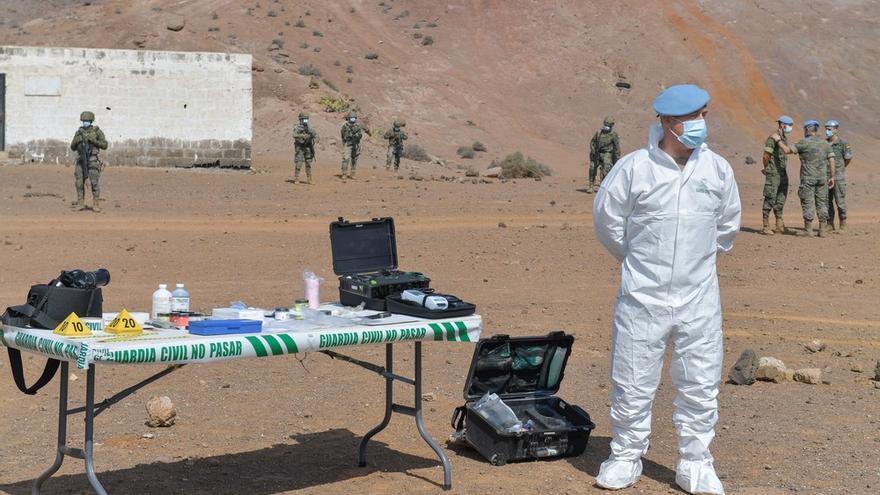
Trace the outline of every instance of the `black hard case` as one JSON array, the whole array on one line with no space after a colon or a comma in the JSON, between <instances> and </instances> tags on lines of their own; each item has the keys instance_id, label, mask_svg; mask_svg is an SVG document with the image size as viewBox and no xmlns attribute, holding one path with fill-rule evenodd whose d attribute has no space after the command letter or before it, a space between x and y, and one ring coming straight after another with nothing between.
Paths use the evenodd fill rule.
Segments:
<instances>
[{"instance_id":1,"label":"black hard case","mask_svg":"<svg viewBox=\"0 0 880 495\"><path fill-rule=\"evenodd\" d=\"M363 302L366 308L379 311L386 311L386 296L397 294L407 289L424 289L429 287L430 279L420 274L397 271L398 261L395 231L393 218L386 217L360 222L350 222L341 218L330 224L330 238L334 273L339 275L340 303L349 306L356 306ZM372 277L379 281L375 286L365 281Z\"/></svg>"},{"instance_id":2,"label":"black hard case","mask_svg":"<svg viewBox=\"0 0 880 495\"><path fill-rule=\"evenodd\" d=\"M510 337L506 335L498 335L477 342L464 391L465 405L453 412L452 427L460 431L464 428L466 442L494 465L503 465L507 462L579 455L585 450L591 432L595 427L588 413L578 406L570 404L555 395L563 378L565 367L570 356L574 338L561 332L554 332L542 337ZM532 420L536 426L535 431L510 433L497 429L471 408L473 404L487 392L494 392L513 410L521 421ZM542 362L533 369L513 369L516 356L534 354L536 348L543 357ZM554 383L547 383L553 357L560 349L565 351L558 377ZM510 362L498 357L504 346L508 346Z\"/></svg>"}]
</instances>

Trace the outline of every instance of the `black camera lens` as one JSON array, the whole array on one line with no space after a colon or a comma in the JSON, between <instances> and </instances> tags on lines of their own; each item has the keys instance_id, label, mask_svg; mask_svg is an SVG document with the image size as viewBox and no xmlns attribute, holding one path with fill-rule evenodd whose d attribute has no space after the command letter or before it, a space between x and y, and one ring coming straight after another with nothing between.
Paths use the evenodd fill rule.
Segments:
<instances>
[{"instance_id":1,"label":"black camera lens","mask_svg":"<svg viewBox=\"0 0 880 495\"><path fill-rule=\"evenodd\" d=\"M82 289L94 289L98 287L105 286L110 283L110 272L106 269L101 268L97 270L89 272L77 269L63 272L58 279L61 285L68 287Z\"/></svg>"}]
</instances>

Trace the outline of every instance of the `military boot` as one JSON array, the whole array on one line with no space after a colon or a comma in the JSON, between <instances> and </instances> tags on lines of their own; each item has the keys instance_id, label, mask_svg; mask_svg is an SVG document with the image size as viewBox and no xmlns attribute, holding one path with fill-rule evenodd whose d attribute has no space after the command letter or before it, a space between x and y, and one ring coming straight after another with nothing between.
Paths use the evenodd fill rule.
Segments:
<instances>
[{"instance_id":1,"label":"military boot","mask_svg":"<svg viewBox=\"0 0 880 495\"><path fill-rule=\"evenodd\" d=\"M594 183L592 182L590 182L587 189L587 193L591 194L594 193Z\"/></svg>"},{"instance_id":2,"label":"military boot","mask_svg":"<svg viewBox=\"0 0 880 495\"><path fill-rule=\"evenodd\" d=\"M843 232L847 230L847 223L845 218L841 218L840 220L839 229L840 232Z\"/></svg>"},{"instance_id":3,"label":"military boot","mask_svg":"<svg viewBox=\"0 0 880 495\"><path fill-rule=\"evenodd\" d=\"M777 217L776 220L776 233L782 234L786 234L787 232L783 219L781 217Z\"/></svg>"},{"instance_id":4,"label":"military boot","mask_svg":"<svg viewBox=\"0 0 880 495\"><path fill-rule=\"evenodd\" d=\"M762 234L767 235L773 235L774 233L770 226L769 217L764 215L763 220L763 225Z\"/></svg>"},{"instance_id":5,"label":"military boot","mask_svg":"<svg viewBox=\"0 0 880 495\"><path fill-rule=\"evenodd\" d=\"M306 184L311 185L313 183L312 180L312 176L311 174L307 174L307 177Z\"/></svg>"},{"instance_id":6,"label":"military boot","mask_svg":"<svg viewBox=\"0 0 880 495\"><path fill-rule=\"evenodd\" d=\"M800 235L807 237L813 237L813 234L814 235L812 226L813 222L810 220L805 220L804 223L804 233Z\"/></svg>"},{"instance_id":7,"label":"military boot","mask_svg":"<svg viewBox=\"0 0 880 495\"><path fill-rule=\"evenodd\" d=\"M71 207L76 210L84 210L85 208L84 194L79 194L78 192L77 200L71 203Z\"/></svg>"},{"instance_id":8,"label":"military boot","mask_svg":"<svg viewBox=\"0 0 880 495\"><path fill-rule=\"evenodd\" d=\"M99 205L100 199L101 198L97 196L93 196L92 209L95 212L101 212L101 209Z\"/></svg>"},{"instance_id":9,"label":"military boot","mask_svg":"<svg viewBox=\"0 0 880 495\"><path fill-rule=\"evenodd\" d=\"M826 237L826 236L828 232L828 225L827 221L820 220L819 223L818 233L818 237Z\"/></svg>"}]
</instances>

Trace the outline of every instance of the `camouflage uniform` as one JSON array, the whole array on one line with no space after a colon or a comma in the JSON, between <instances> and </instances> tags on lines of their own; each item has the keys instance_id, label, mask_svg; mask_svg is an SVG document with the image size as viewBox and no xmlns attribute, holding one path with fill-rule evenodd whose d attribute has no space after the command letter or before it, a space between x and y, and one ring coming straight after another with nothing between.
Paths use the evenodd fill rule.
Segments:
<instances>
[{"instance_id":1,"label":"camouflage uniform","mask_svg":"<svg viewBox=\"0 0 880 495\"><path fill-rule=\"evenodd\" d=\"M835 203L836 203L840 221L841 227L845 227L845 221L847 217L846 196L846 190L847 184L845 174L845 166L846 162L852 159L853 155L852 149L848 142L838 138L836 142L830 143L831 148L834 153L835 161L835 177L834 186L829 192L829 207L828 214L829 224L833 225L835 214Z\"/></svg>"},{"instance_id":2,"label":"camouflage uniform","mask_svg":"<svg viewBox=\"0 0 880 495\"><path fill-rule=\"evenodd\" d=\"M341 170L342 178L346 178L347 173L349 178L354 178L356 170L357 162L360 152L360 143L363 133L363 129L359 123L347 121L342 125L341 132L341 138L343 145L343 149ZM349 162L350 164L350 174L348 174Z\"/></svg>"},{"instance_id":3,"label":"camouflage uniform","mask_svg":"<svg viewBox=\"0 0 880 495\"><path fill-rule=\"evenodd\" d=\"M311 167L315 152L314 147L318 139L317 133L310 127L301 120L308 119L307 115L300 113L300 123L296 125L293 131L295 172L294 181L298 181L303 162L305 162L307 178L310 184L312 180L312 171Z\"/></svg>"},{"instance_id":4,"label":"camouflage uniform","mask_svg":"<svg viewBox=\"0 0 880 495\"><path fill-rule=\"evenodd\" d=\"M830 177L828 158L833 158L834 154L828 142L818 136L810 136L810 137L802 139L790 146L792 152L798 154L801 162L799 193L807 234L812 235L811 231L814 214L814 206L816 214L819 218L819 233L823 236L828 214L828 181Z\"/></svg>"},{"instance_id":5,"label":"camouflage uniform","mask_svg":"<svg viewBox=\"0 0 880 495\"><path fill-rule=\"evenodd\" d=\"M591 140L590 145L589 190L592 193L598 171L600 183L618 160L620 156L619 138L616 132L612 130L614 122L611 118L606 118L603 123L608 130L603 129L595 133Z\"/></svg>"},{"instance_id":6,"label":"camouflage uniform","mask_svg":"<svg viewBox=\"0 0 880 495\"><path fill-rule=\"evenodd\" d=\"M403 141L409 138L403 128L405 124L395 121L394 126L391 130L386 131L383 138L388 141L388 148L386 160L386 169L390 169L393 163L395 172L399 170L400 159L403 152Z\"/></svg>"},{"instance_id":7,"label":"camouflage uniform","mask_svg":"<svg viewBox=\"0 0 880 495\"><path fill-rule=\"evenodd\" d=\"M104 165L99 158L99 150L106 150L108 146L104 133L98 126L93 124L88 127L80 127L75 134L69 148L77 153L75 168L75 184L77 192L77 205L79 209L85 209L85 181L87 177L91 186L93 202L93 210L100 211L99 203L100 197L100 178ZM94 122L94 115L90 112L83 112L80 117L82 121Z\"/></svg>"},{"instance_id":8,"label":"camouflage uniform","mask_svg":"<svg viewBox=\"0 0 880 495\"><path fill-rule=\"evenodd\" d=\"M776 217L777 233L784 233L783 211L789 189L789 179L787 173L787 156L772 136L766 140L764 151L770 156L765 172L765 183L763 191L763 201L762 212L765 230L769 230L769 214L771 209ZM787 144L786 134L779 130L780 141Z\"/></svg>"}]
</instances>

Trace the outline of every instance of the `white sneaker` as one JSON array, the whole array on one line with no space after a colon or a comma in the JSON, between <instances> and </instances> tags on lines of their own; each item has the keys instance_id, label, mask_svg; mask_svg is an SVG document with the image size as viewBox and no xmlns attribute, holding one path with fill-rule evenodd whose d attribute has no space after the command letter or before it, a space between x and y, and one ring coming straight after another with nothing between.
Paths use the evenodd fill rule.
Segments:
<instances>
[{"instance_id":1,"label":"white sneaker","mask_svg":"<svg viewBox=\"0 0 880 495\"><path fill-rule=\"evenodd\" d=\"M685 492L695 495L725 495L722 484L715 471L712 459L699 460L695 461L680 459L678 462L676 472L676 482Z\"/></svg>"},{"instance_id":2,"label":"white sneaker","mask_svg":"<svg viewBox=\"0 0 880 495\"><path fill-rule=\"evenodd\" d=\"M634 485L639 479L642 472L642 460L638 459L634 461L613 459L615 458L609 456L609 459L602 463L598 476L596 478L596 485L602 488L610 490L620 490Z\"/></svg>"}]
</instances>

